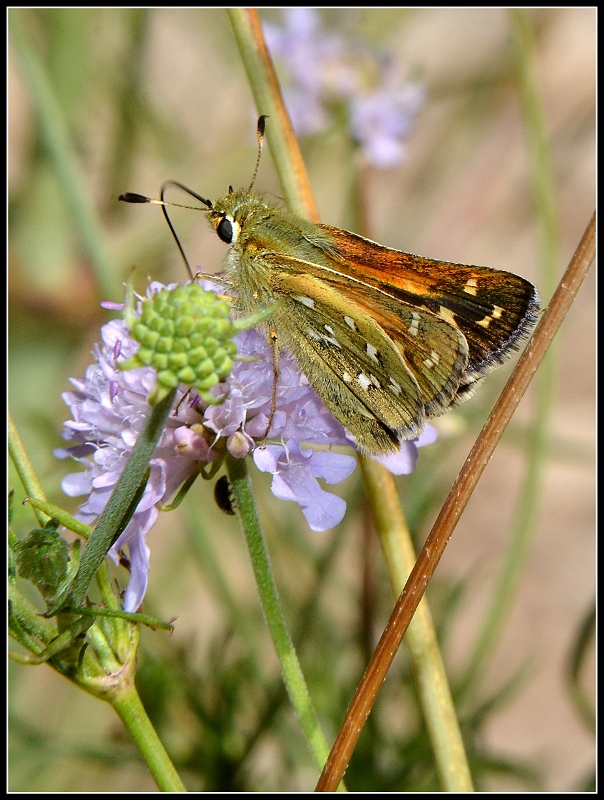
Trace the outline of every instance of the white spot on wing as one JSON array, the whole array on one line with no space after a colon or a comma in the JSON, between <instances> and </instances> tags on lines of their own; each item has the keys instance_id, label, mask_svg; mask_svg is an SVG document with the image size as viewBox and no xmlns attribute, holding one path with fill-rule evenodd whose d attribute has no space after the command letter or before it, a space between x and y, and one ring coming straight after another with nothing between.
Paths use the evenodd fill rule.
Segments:
<instances>
[{"instance_id":1,"label":"white spot on wing","mask_svg":"<svg viewBox=\"0 0 604 800\"><path fill-rule=\"evenodd\" d=\"M412 311L412 320L411 324L408 329L409 334L416 336L418 335L419 329L420 316L418 312Z\"/></svg>"},{"instance_id":2,"label":"white spot on wing","mask_svg":"<svg viewBox=\"0 0 604 800\"><path fill-rule=\"evenodd\" d=\"M371 343L367 342L366 345L366 351L369 357L375 362L379 364L379 360L377 356L378 352L377 350Z\"/></svg>"},{"instance_id":3,"label":"white spot on wing","mask_svg":"<svg viewBox=\"0 0 604 800\"><path fill-rule=\"evenodd\" d=\"M341 349L341 346L339 342L336 338L332 327L328 325L324 325L325 330L331 335L329 336L323 336L323 339L328 342Z\"/></svg>"},{"instance_id":4,"label":"white spot on wing","mask_svg":"<svg viewBox=\"0 0 604 800\"><path fill-rule=\"evenodd\" d=\"M372 384L371 380L363 373L359 373L356 378L358 384L362 389L367 390Z\"/></svg>"},{"instance_id":5,"label":"white spot on wing","mask_svg":"<svg viewBox=\"0 0 604 800\"><path fill-rule=\"evenodd\" d=\"M455 315L451 310L444 306L440 306L438 314L443 319L447 322L456 327L457 327L455 320Z\"/></svg>"},{"instance_id":6,"label":"white spot on wing","mask_svg":"<svg viewBox=\"0 0 604 800\"><path fill-rule=\"evenodd\" d=\"M478 286L477 278L473 277L468 280L463 288L463 291L473 296L477 296L477 284Z\"/></svg>"}]
</instances>

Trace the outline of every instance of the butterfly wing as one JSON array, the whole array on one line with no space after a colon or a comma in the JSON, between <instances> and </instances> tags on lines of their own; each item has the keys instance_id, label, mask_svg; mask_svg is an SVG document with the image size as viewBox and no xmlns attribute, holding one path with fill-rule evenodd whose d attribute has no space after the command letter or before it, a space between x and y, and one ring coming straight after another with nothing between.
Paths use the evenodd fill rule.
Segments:
<instances>
[{"instance_id":1,"label":"butterfly wing","mask_svg":"<svg viewBox=\"0 0 604 800\"><path fill-rule=\"evenodd\" d=\"M327 407L353 434L362 448L371 453L393 451L401 439L416 438L421 432L426 417L445 409L454 394L467 361L467 346L462 336L454 329L433 315L422 314L397 304L399 314L391 320L392 310L382 303L378 308L369 304L365 296L344 295L320 278L309 273L310 264L275 253L280 268L272 270L273 291L282 299L282 306L273 316L278 338L294 352L301 367ZM399 339L396 346L387 329L397 330ZM399 342L407 339L407 354Z\"/></svg>"},{"instance_id":2,"label":"butterfly wing","mask_svg":"<svg viewBox=\"0 0 604 800\"><path fill-rule=\"evenodd\" d=\"M362 289L354 285L349 291L348 297L354 300L364 312L375 320L395 344L401 353L406 364L416 379L427 419L444 413L458 395L459 385L465 375L468 355L467 342L459 330L438 316L423 308L392 300L371 287Z\"/></svg>"},{"instance_id":3,"label":"butterfly wing","mask_svg":"<svg viewBox=\"0 0 604 800\"><path fill-rule=\"evenodd\" d=\"M325 280L338 280L337 273L343 273L358 286L371 285L388 298L427 309L461 331L468 343L469 357L463 384L485 375L510 358L535 327L540 306L539 293L530 282L514 274L479 266L469 266L433 260L390 249L351 233L329 226L319 225L321 235L315 243L318 249L324 253L334 273L332 278L326 273Z\"/></svg>"}]
</instances>

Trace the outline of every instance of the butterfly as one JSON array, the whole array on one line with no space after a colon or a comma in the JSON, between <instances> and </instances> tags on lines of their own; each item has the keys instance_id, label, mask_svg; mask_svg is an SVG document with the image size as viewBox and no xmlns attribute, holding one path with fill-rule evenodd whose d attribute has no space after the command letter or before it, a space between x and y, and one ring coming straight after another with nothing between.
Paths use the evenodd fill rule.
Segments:
<instances>
[{"instance_id":1,"label":"butterfly","mask_svg":"<svg viewBox=\"0 0 604 800\"><path fill-rule=\"evenodd\" d=\"M206 206L205 213L218 236L227 246L223 280L238 313L248 315L276 305L267 322L277 347L289 349L328 410L346 427L363 453L378 456L398 451L401 441L418 438L427 420L442 414L470 397L488 373L507 361L528 337L536 324L541 301L537 290L528 280L505 271L429 259L389 248L350 232L311 222L268 203L250 189L232 190L214 202L190 192ZM138 195L122 195L132 202L156 202ZM261 143L265 118L260 118L258 132Z\"/></svg>"},{"instance_id":2,"label":"butterfly","mask_svg":"<svg viewBox=\"0 0 604 800\"><path fill-rule=\"evenodd\" d=\"M268 322L275 333L278 346L288 348L328 409L351 433L361 450L372 456L397 451L402 440L418 438L427 420L468 399L489 372L508 360L535 327L540 305L538 292L530 282L512 273L427 259L382 246L360 236L329 226L312 223L276 208L246 190L231 191L211 205L207 214L219 237L228 245L224 276L226 285L233 293L237 310L246 315L280 301Z\"/></svg>"}]
</instances>

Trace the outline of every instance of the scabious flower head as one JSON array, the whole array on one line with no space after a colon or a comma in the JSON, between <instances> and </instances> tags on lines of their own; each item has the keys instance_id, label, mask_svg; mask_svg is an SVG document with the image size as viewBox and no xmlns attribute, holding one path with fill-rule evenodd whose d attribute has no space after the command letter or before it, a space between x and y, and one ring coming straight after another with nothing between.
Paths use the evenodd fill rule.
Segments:
<instances>
[{"instance_id":1,"label":"scabious flower head","mask_svg":"<svg viewBox=\"0 0 604 800\"><path fill-rule=\"evenodd\" d=\"M204 400L197 391L180 385L174 407L150 465L150 476L136 511L109 553L117 561L127 547L131 574L123 608L130 611L138 609L147 587L150 556L145 538L157 519L161 506L167 504L184 482L203 466L222 458L225 450L239 459L251 453L257 468L273 475L271 490L276 497L298 503L312 530L324 531L338 524L345 513L345 501L320 487L319 477L331 484L342 482L354 469L356 458L343 453L302 447L302 442L325 446L354 444L345 429L325 408L290 353L280 351L275 411L272 415L274 375L273 351L264 332L249 328L234 337L238 354L228 377L210 388ZM74 418L65 423L63 436L72 446L55 451L58 457L77 459L86 469L69 475L63 481L63 490L70 496L88 495L79 510L79 517L90 525L100 516L124 467L148 413L148 398L156 386L157 372L151 365L124 370L123 363L135 364L139 347L124 319L114 319L101 328L102 341L95 346L95 363L88 367L84 379L70 379L75 389L62 395ZM428 426L417 442L403 442L398 453L380 460L397 475L413 471L417 458L417 446L434 440L434 430ZM166 291L161 284L151 283L147 293L149 298Z\"/></svg>"},{"instance_id":2,"label":"scabious flower head","mask_svg":"<svg viewBox=\"0 0 604 800\"><path fill-rule=\"evenodd\" d=\"M402 78L392 61L380 53L376 53L364 44L322 29L318 10L309 8L283 9L284 25L265 24L264 31L269 50L286 71L284 95L294 129L300 135L316 133L327 128L335 112L343 108L348 118L351 136L358 144L368 162L379 168L391 167L404 162L407 154L405 141L413 129L417 115L426 100L423 85Z\"/></svg>"},{"instance_id":3,"label":"scabious flower head","mask_svg":"<svg viewBox=\"0 0 604 800\"><path fill-rule=\"evenodd\" d=\"M181 384L195 388L202 400L209 404L218 402L209 390L230 374L233 364L232 357L238 352L233 338L237 329L229 317L230 307L226 301L193 282L185 287L165 288L155 292L143 303L140 315L136 315L132 300L126 309L125 318L132 335L140 346L135 355L121 365L122 371L142 366L152 366L156 371L156 384L148 402L154 406Z\"/></svg>"}]
</instances>

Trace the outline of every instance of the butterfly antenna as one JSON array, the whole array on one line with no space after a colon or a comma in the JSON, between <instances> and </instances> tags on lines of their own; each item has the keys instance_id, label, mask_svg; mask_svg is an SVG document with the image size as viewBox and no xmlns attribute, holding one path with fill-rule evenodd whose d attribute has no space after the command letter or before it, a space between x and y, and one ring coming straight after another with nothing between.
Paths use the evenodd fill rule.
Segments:
<instances>
[{"instance_id":1,"label":"butterfly antenna","mask_svg":"<svg viewBox=\"0 0 604 800\"><path fill-rule=\"evenodd\" d=\"M265 130L265 126L268 115L263 115L258 118L257 129L258 151L256 163L252 179L249 187L247 191L250 192L254 184L258 171L263 147Z\"/></svg>"},{"instance_id":2,"label":"butterfly antenna","mask_svg":"<svg viewBox=\"0 0 604 800\"><path fill-rule=\"evenodd\" d=\"M135 193L125 193L119 196L119 200L124 202L135 203L147 203L160 205L165 218L192 280L195 277L181 243L167 212L167 206L184 208L191 210L207 210L197 207L165 201L164 196L166 189L170 186L174 186L187 193L205 205L208 209L212 208L212 202L198 194L184 185L176 181L168 181L162 186L159 200Z\"/></svg>"}]
</instances>

